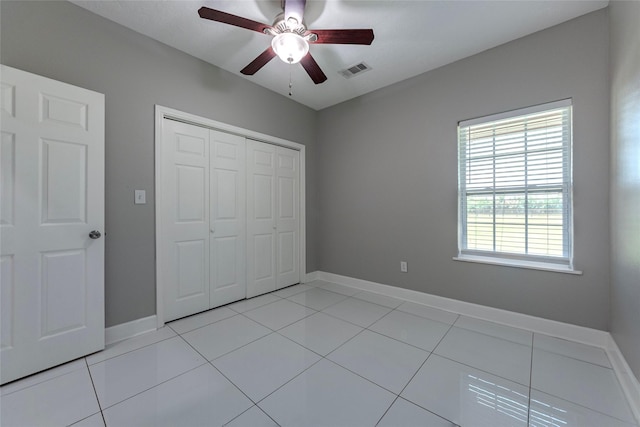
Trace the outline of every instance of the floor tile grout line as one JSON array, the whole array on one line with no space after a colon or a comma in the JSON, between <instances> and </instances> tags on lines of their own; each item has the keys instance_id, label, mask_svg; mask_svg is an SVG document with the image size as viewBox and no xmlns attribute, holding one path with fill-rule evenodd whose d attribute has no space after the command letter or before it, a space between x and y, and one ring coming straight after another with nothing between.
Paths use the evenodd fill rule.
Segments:
<instances>
[{"instance_id":1,"label":"floor tile grout line","mask_svg":"<svg viewBox=\"0 0 640 427\"><path fill-rule=\"evenodd\" d=\"M89 365L86 357L84 357L84 360L85 364L91 383L98 406L100 411L99 412L102 418L105 427L106 425L106 421L102 407L102 405L98 396ZM77 421L81 421L83 420L79 420Z\"/></svg>"},{"instance_id":2,"label":"floor tile grout line","mask_svg":"<svg viewBox=\"0 0 640 427\"><path fill-rule=\"evenodd\" d=\"M344 366L338 362L328 358L329 357L325 357L326 360L344 369L357 376L378 387L388 392L397 397L400 395L392 390L375 382L375 381L366 377L359 373L352 370L351 368ZM424 363L423 361L420 366Z\"/></svg>"},{"instance_id":3,"label":"floor tile grout line","mask_svg":"<svg viewBox=\"0 0 640 427\"><path fill-rule=\"evenodd\" d=\"M324 359L324 357L320 357L317 361L313 363L290 379L281 385L256 402L257 407L258 405L266 399L284 387L288 384L320 362ZM268 415L269 415L266 411L262 410ZM277 421L276 424L278 424Z\"/></svg>"},{"instance_id":4,"label":"floor tile grout line","mask_svg":"<svg viewBox=\"0 0 640 427\"><path fill-rule=\"evenodd\" d=\"M225 423L226 424L230 423L236 418L253 407L253 406L257 406L257 402L256 402L249 396L236 384L229 378L219 369L212 363L212 360L209 360L187 341L184 337L180 336L190 347L207 361L205 364L209 364L211 366L223 377L247 398L253 405L243 412ZM279 425L270 415L263 411L264 413L278 425ZM258 341L255 340L251 342ZM271 334L267 334L266 336Z\"/></svg>"},{"instance_id":5,"label":"floor tile grout line","mask_svg":"<svg viewBox=\"0 0 640 427\"><path fill-rule=\"evenodd\" d=\"M475 333L503 341L509 342L515 344L524 346L529 347L533 347L533 344L524 344L520 342L505 338L496 335L467 328L461 326L457 326L454 324L452 326L458 329L461 329L465 331ZM525 331L528 332L533 333L529 331Z\"/></svg>"},{"instance_id":6,"label":"floor tile grout line","mask_svg":"<svg viewBox=\"0 0 640 427\"><path fill-rule=\"evenodd\" d=\"M569 400L564 397L558 396L554 394L547 391L541 390L537 388L531 387L532 392L534 390L541 393L546 394L579 407L586 409L608 418L612 418L623 423L630 424L630 427L636 427L635 423L635 419L633 418L633 414L631 413L633 421L631 422L627 420L622 419L617 416L609 414L603 412L590 407L585 406L582 404Z\"/></svg>"},{"instance_id":7,"label":"floor tile grout line","mask_svg":"<svg viewBox=\"0 0 640 427\"><path fill-rule=\"evenodd\" d=\"M369 328L364 328L365 330L395 341L412 347L416 349L424 351L428 353L432 353L435 348L435 346L433 349L429 350L415 345L401 340L397 338L386 335L383 333L373 330L368 327ZM375 323L371 325L370 326L376 325L375 324Z\"/></svg>"},{"instance_id":8,"label":"floor tile grout line","mask_svg":"<svg viewBox=\"0 0 640 427\"><path fill-rule=\"evenodd\" d=\"M406 388L411 382L415 377L420 370L429 359L434 353L435 350L441 342L442 342L453 326L453 323L449 328L434 347L434 348L429 354L425 360L416 371L414 374L403 388L398 395L399 396L404 392Z\"/></svg>"},{"instance_id":9,"label":"floor tile grout line","mask_svg":"<svg viewBox=\"0 0 640 427\"><path fill-rule=\"evenodd\" d=\"M212 325L235 317L244 315L244 313L240 313L234 311L233 314L227 317L217 320L206 325L200 326L193 329L187 330L189 331L179 332L177 331L172 328L173 331L178 335L183 335ZM259 323L252 319L247 316L243 316L246 318L261 325L263 325ZM211 309L214 310L216 309Z\"/></svg>"},{"instance_id":10,"label":"floor tile grout line","mask_svg":"<svg viewBox=\"0 0 640 427\"><path fill-rule=\"evenodd\" d=\"M279 427L281 427L281 425L274 420L270 415L256 404L254 403L251 407L241 413L233 418L222 425L222 427L226 427L227 426L235 420L237 419L252 409L255 408L260 411L264 414L270 419Z\"/></svg>"},{"instance_id":11,"label":"floor tile grout line","mask_svg":"<svg viewBox=\"0 0 640 427\"><path fill-rule=\"evenodd\" d=\"M38 385L46 383L53 380L69 374L84 368L80 367L67 372L61 373L50 378L44 379L35 383L26 386L13 391L8 392L0 395L0 399L11 395L31 388ZM10 385L48 371L48 370L57 368L77 361L81 359L86 359L86 355L73 360L54 367L43 370L33 374L26 377L20 378L16 380L3 385L2 387L6 387Z\"/></svg>"},{"instance_id":12,"label":"floor tile grout line","mask_svg":"<svg viewBox=\"0 0 640 427\"><path fill-rule=\"evenodd\" d=\"M333 314L322 311L320 312L335 319L337 319L348 323L355 326L366 329L371 326L375 323L382 318L373 321L373 322L366 326L361 325L348 320L344 319ZM389 313L386 313L383 317L387 314Z\"/></svg>"},{"instance_id":13,"label":"floor tile grout line","mask_svg":"<svg viewBox=\"0 0 640 427\"><path fill-rule=\"evenodd\" d=\"M432 350L428 355L426 359L422 363L418 369L417 369L409 380L398 394L398 398L402 398L402 394L418 373L429 359L434 353ZM403 398L405 400L416 405L417 406L455 425L452 421L416 403ZM453 327L452 323L446 333L442 336L434 348L435 349L442 341L448 333ZM378 423L382 420L380 419Z\"/></svg>"},{"instance_id":14,"label":"floor tile grout line","mask_svg":"<svg viewBox=\"0 0 640 427\"><path fill-rule=\"evenodd\" d=\"M330 355L354 339L359 335L366 330L364 327L363 329L330 352L323 356L310 349L307 349L321 356L321 359L317 363L321 360L324 359L344 369L365 380L385 390L394 395L398 396L398 394L390 390L385 387L380 385L356 372L352 371L352 370L329 358ZM306 372L311 366L305 370ZM301 344L295 343L299 345Z\"/></svg>"},{"instance_id":15,"label":"floor tile grout line","mask_svg":"<svg viewBox=\"0 0 640 427\"><path fill-rule=\"evenodd\" d=\"M534 346L533 347L538 350L560 356L577 361L585 363L613 371L615 370L610 366L605 366L601 364L592 362L572 356L561 353L557 351L547 349L539 347ZM588 344L582 344L589 347L593 347L597 349L602 350L601 348L587 345ZM576 341L565 340L569 342L576 343ZM605 355L610 363L610 361L605 351ZM535 332L533 334L543 335ZM616 378L617 380L617 375Z\"/></svg>"},{"instance_id":16,"label":"floor tile grout line","mask_svg":"<svg viewBox=\"0 0 640 427\"><path fill-rule=\"evenodd\" d=\"M437 356L447 360L476 370L495 377L514 383L526 388L531 386L524 384L520 382L492 372L464 363L438 353L436 353L434 348L433 354Z\"/></svg>"},{"instance_id":17,"label":"floor tile grout line","mask_svg":"<svg viewBox=\"0 0 640 427\"><path fill-rule=\"evenodd\" d=\"M425 408L413 402L412 402L405 398L399 395L398 398L416 406L442 419L456 427L460 427L460 426L451 420L441 415L434 412L431 409Z\"/></svg>"},{"instance_id":18,"label":"floor tile grout line","mask_svg":"<svg viewBox=\"0 0 640 427\"><path fill-rule=\"evenodd\" d=\"M354 339L363 332L367 328L363 328L363 329L353 336L341 344L337 347L332 350L324 356L323 357L328 359L328 356L335 352Z\"/></svg>"},{"instance_id":19,"label":"floor tile grout line","mask_svg":"<svg viewBox=\"0 0 640 427\"><path fill-rule=\"evenodd\" d=\"M394 337L389 336L381 332L371 329L373 326L395 311L399 313L405 314L416 317L420 319L432 321L443 325L447 326L447 330L443 336L438 340L437 346L445 335L446 335L453 326L453 324L449 324L438 321L432 319L426 318L408 313L392 309L391 311L367 327L365 329L375 333L408 345L421 350L431 353L435 348L429 350L401 340Z\"/></svg>"},{"instance_id":20,"label":"floor tile grout line","mask_svg":"<svg viewBox=\"0 0 640 427\"><path fill-rule=\"evenodd\" d=\"M275 333L286 339L299 346L317 355L322 358L326 357L316 351L307 347L284 335L278 331L275 331Z\"/></svg>"},{"instance_id":21,"label":"floor tile grout line","mask_svg":"<svg viewBox=\"0 0 640 427\"><path fill-rule=\"evenodd\" d=\"M98 364L103 363L109 360L117 358L125 355L142 349L177 337L179 334L171 328L175 335L168 337L162 339L142 346L136 348L104 359L97 362L91 363L87 362L88 366L93 366ZM130 338L131 340L138 336ZM91 356L85 356L86 359ZM156 329L157 332L160 329ZM149 333L156 332L154 331ZM101 351L107 351L106 350ZM141 336L143 335L138 335ZM124 341L126 340L121 340ZM97 354L99 353L94 353Z\"/></svg>"},{"instance_id":22,"label":"floor tile grout line","mask_svg":"<svg viewBox=\"0 0 640 427\"><path fill-rule=\"evenodd\" d=\"M398 299L393 297L389 297L382 295L381 296L399 301L401 303L393 307L366 300L367 299L358 298L357 295L358 295L365 292L371 293L375 295L379 295L381 294L377 294L367 291L363 290L359 292L350 297L351 298L359 299L359 300L371 303L371 304L375 304L386 308L395 309L401 305L404 301Z\"/></svg>"},{"instance_id":23,"label":"floor tile grout line","mask_svg":"<svg viewBox=\"0 0 640 427\"><path fill-rule=\"evenodd\" d=\"M456 316L456 320L452 321L451 323L440 320L435 319L432 317L421 315L406 311L399 309L403 305L402 304L393 310L395 310L399 312L426 319L434 321L445 324L451 326L455 325L454 324L460 316L460 314L458 313L450 312L446 312ZM444 311L439 309L428 306L424 306L430 308L431 308L435 310ZM407 301L405 302L409 302L411 301ZM417 304L419 303L414 303Z\"/></svg>"},{"instance_id":24,"label":"floor tile grout line","mask_svg":"<svg viewBox=\"0 0 640 427\"><path fill-rule=\"evenodd\" d=\"M137 396L175 379L186 374L209 363L206 361L198 365L176 375L172 377L162 381L152 386L138 392L128 397L110 405L106 407L102 410L103 412L116 406Z\"/></svg>"},{"instance_id":25,"label":"floor tile grout line","mask_svg":"<svg viewBox=\"0 0 640 427\"><path fill-rule=\"evenodd\" d=\"M400 397L399 395L395 395L395 397L391 404L389 406L374 425L374 427L377 427L378 425L393 406Z\"/></svg>"},{"instance_id":26,"label":"floor tile grout line","mask_svg":"<svg viewBox=\"0 0 640 427\"><path fill-rule=\"evenodd\" d=\"M323 290L343 297L341 300L337 301L326 306L321 309L317 309L306 305L305 304L294 301L288 298L284 298L289 301L305 307L313 309L317 311L321 311L326 309L339 303L349 298L348 296L320 288L320 290ZM311 290L307 290L306 292L310 291ZM300 294L295 294L298 295Z\"/></svg>"},{"instance_id":27,"label":"floor tile grout line","mask_svg":"<svg viewBox=\"0 0 640 427\"><path fill-rule=\"evenodd\" d=\"M273 328L262 323L245 315L246 318L254 322L255 322L264 327L267 328L273 332L276 332L293 324L298 322L299 321L307 318L319 312L315 310L308 307L304 307L311 310L313 311L313 312L299 319L285 325L277 329L273 329ZM244 312L240 314L244 315Z\"/></svg>"},{"instance_id":28,"label":"floor tile grout line","mask_svg":"<svg viewBox=\"0 0 640 427\"><path fill-rule=\"evenodd\" d=\"M427 320L439 323L445 325L449 327L454 326L454 324L457 320L452 323L450 323L439 320L434 319L430 317L423 316L408 312L400 310L399 311L399 306L391 310L393 311L418 318ZM458 317L461 315L457 315Z\"/></svg>"},{"instance_id":29,"label":"floor tile grout line","mask_svg":"<svg viewBox=\"0 0 640 427\"><path fill-rule=\"evenodd\" d=\"M277 296L273 295L278 298L280 299L277 300L268 302L241 312L235 310L230 306L238 303L248 301L250 301L252 298L247 299L241 300L231 303L230 304L225 307L227 307L231 310L239 314L243 314L247 312L255 310L263 307L269 305L279 302L282 300L287 299ZM253 298L258 298L265 295L272 295L272 293L266 293L268 294L264 294L254 297Z\"/></svg>"},{"instance_id":30,"label":"floor tile grout line","mask_svg":"<svg viewBox=\"0 0 640 427\"><path fill-rule=\"evenodd\" d=\"M225 353L210 359L204 356L203 357L209 362L213 362L213 361L228 355L231 353L257 341L273 333L275 333L276 332L268 328L269 332L244 344ZM181 338L189 343L190 346L195 349L187 340L187 339L181 336ZM264 328L264 326L258 323L258 325L263 326ZM197 353L201 354L200 352Z\"/></svg>"},{"instance_id":31,"label":"floor tile grout line","mask_svg":"<svg viewBox=\"0 0 640 427\"><path fill-rule=\"evenodd\" d=\"M196 316L200 314L209 312L210 311L214 311L222 307L217 307L208 311L185 317L165 324L165 327L168 327L177 334L182 334L197 330L211 325L230 318L242 314L232 310L228 309L233 313L230 315L206 324L201 326L196 327L192 329L186 330L188 331L178 332L171 324L171 323L189 318L192 316Z\"/></svg>"}]
</instances>

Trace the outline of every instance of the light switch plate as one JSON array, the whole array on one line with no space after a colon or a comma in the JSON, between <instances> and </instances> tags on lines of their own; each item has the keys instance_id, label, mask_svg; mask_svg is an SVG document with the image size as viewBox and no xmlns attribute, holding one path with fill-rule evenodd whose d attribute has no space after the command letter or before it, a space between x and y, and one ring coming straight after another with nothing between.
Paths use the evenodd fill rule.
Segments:
<instances>
[{"instance_id":1,"label":"light switch plate","mask_svg":"<svg viewBox=\"0 0 640 427\"><path fill-rule=\"evenodd\" d=\"M135 195L134 203L137 204L146 204L146 191L144 190L136 190L134 191Z\"/></svg>"}]
</instances>

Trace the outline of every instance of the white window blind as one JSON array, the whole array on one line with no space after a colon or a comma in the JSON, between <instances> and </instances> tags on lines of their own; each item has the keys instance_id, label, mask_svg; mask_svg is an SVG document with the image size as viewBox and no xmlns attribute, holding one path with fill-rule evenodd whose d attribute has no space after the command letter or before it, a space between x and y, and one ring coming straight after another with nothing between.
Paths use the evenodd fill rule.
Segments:
<instances>
[{"instance_id":1,"label":"white window blind","mask_svg":"<svg viewBox=\"0 0 640 427\"><path fill-rule=\"evenodd\" d=\"M572 140L572 109L570 99L492 116L460 122L458 127L459 169L459 256L475 255L559 264L572 268L572 179L571 162Z\"/></svg>"}]
</instances>

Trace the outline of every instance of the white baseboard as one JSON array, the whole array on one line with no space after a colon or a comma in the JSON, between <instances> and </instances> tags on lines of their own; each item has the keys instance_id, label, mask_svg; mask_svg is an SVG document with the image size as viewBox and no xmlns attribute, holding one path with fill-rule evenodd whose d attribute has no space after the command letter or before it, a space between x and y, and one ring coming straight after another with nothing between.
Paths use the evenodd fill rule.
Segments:
<instances>
[{"instance_id":1,"label":"white baseboard","mask_svg":"<svg viewBox=\"0 0 640 427\"><path fill-rule=\"evenodd\" d=\"M519 313L442 297L421 292L320 271L307 274L310 279L306 281L319 280L331 282L396 298L421 304L467 316L528 330L534 332L602 348L606 351L614 370L636 419L640 422L640 384L627 363L610 333L603 331L532 316Z\"/></svg>"},{"instance_id":2,"label":"white baseboard","mask_svg":"<svg viewBox=\"0 0 640 427\"><path fill-rule=\"evenodd\" d=\"M614 336L609 335L609 340L608 345L605 349L610 360L615 373L629 402L632 411L638 423L640 423L640 383L629 366L613 337Z\"/></svg>"},{"instance_id":3,"label":"white baseboard","mask_svg":"<svg viewBox=\"0 0 640 427\"><path fill-rule=\"evenodd\" d=\"M318 275L320 273L317 271L316 271L309 273L305 274L305 276L302 283L307 283L318 279Z\"/></svg>"},{"instance_id":4,"label":"white baseboard","mask_svg":"<svg viewBox=\"0 0 640 427\"><path fill-rule=\"evenodd\" d=\"M517 327L535 332L603 348L607 348L609 333L607 332L560 322L505 310L433 295L421 292L348 277L319 271L316 279L328 281L400 299L419 303L440 309L453 312L467 316Z\"/></svg>"},{"instance_id":5,"label":"white baseboard","mask_svg":"<svg viewBox=\"0 0 640 427\"><path fill-rule=\"evenodd\" d=\"M156 315L146 317L110 327L105 329L105 344L108 345L142 334L157 330Z\"/></svg>"}]
</instances>

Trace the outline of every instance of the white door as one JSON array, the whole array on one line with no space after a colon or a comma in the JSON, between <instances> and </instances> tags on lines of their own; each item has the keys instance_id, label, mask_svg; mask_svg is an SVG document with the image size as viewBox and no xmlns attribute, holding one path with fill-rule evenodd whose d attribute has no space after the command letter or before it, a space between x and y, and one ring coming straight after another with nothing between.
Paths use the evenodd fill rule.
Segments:
<instances>
[{"instance_id":1,"label":"white door","mask_svg":"<svg viewBox=\"0 0 640 427\"><path fill-rule=\"evenodd\" d=\"M215 307L246 298L245 243L246 202L245 137L211 130L210 135L210 261L210 308Z\"/></svg>"},{"instance_id":2,"label":"white door","mask_svg":"<svg viewBox=\"0 0 640 427\"><path fill-rule=\"evenodd\" d=\"M300 221L299 216L299 151L277 146L276 151L276 168L277 186L276 190L277 210L277 221L276 225L277 237L277 281L276 288L281 288L295 284L300 281L299 257L299 250L298 246Z\"/></svg>"},{"instance_id":3,"label":"white door","mask_svg":"<svg viewBox=\"0 0 640 427\"><path fill-rule=\"evenodd\" d=\"M209 245L209 161L210 137L208 129L165 119L163 124L162 165L162 198L161 202L163 235L157 237L162 239L160 258L157 262L161 265L164 287L164 320L168 321L206 310L210 308L209 263L210 250Z\"/></svg>"},{"instance_id":4,"label":"white door","mask_svg":"<svg viewBox=\"0 0 640 427\"><path fill-rule=\"evenodd\" d=\"M298 151L260 142L247 140L248 175L247 196L247 296L252 297L300 282L299 251L298 245L300 228L299 209L300 202L299 195L299 170L300 160Z\"/></svg>"},{"instance_id":5,"label":"white door","mask_svg":"<svg viewBox=\"0 0 640 427\"><path fill-rule=\"evenodd\" d=\"M0 269L1 291L1 338L0 363L1 383L5 383L88 354L104 348L104 238L97 233L104 234L104 95L1 65L1 136L0 235L1 258Z\"/></svg>"},{"instance_id":6,"label":"white door","mask_svg":"<svg viewBox=\"0 0 640 427\"><path fill-rule=\"evenodd\" d=\"M276 185L275 181L276 161L276 146L252 140L247 140L247 168L248 172L247 187L247 298L276 290L277 285L276 254L276 231L277 227L276 204Z\"/></svg>"}]
</instances>

